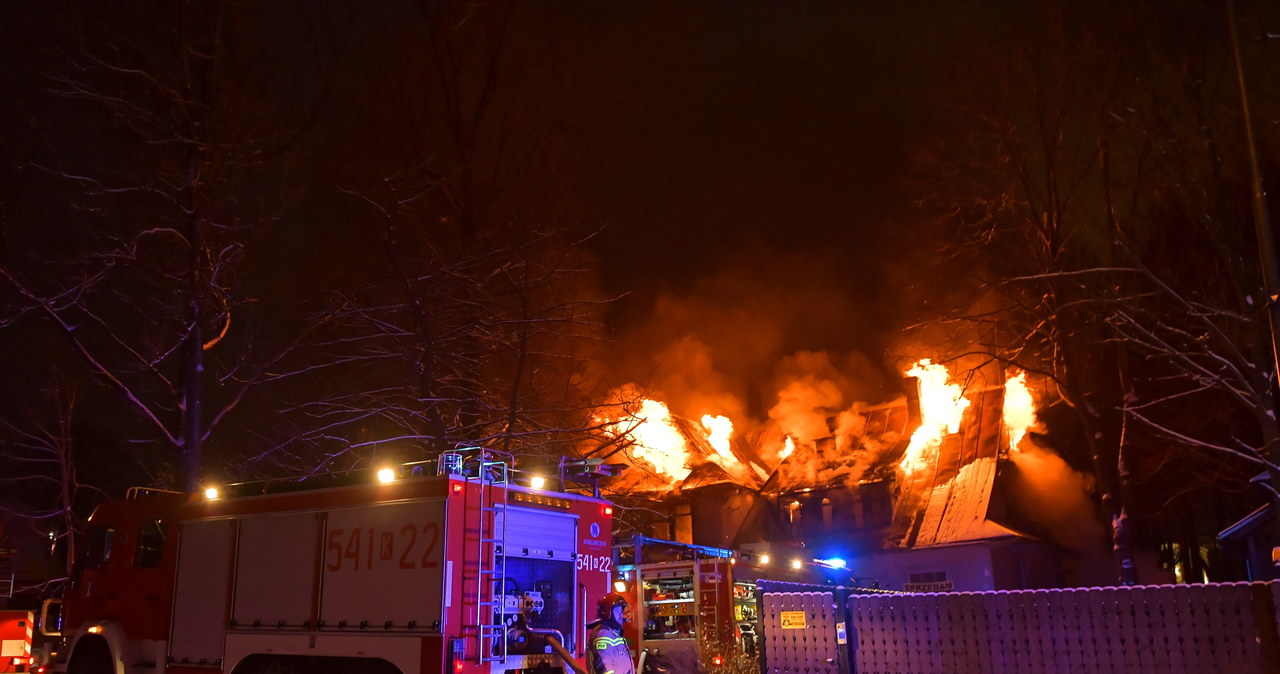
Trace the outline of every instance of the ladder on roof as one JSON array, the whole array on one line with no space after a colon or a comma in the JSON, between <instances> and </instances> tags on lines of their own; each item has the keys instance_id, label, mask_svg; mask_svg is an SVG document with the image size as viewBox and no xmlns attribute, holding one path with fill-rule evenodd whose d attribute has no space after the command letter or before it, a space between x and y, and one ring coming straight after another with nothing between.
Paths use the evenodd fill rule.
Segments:
<instances>
[{"instance_id":1,"label":"ladder on roof","mask_svg":"<svg viewBox=\"0 0 1280 674\"><path fill-rule=\"evenodd\" d=\"M11 564L12 557L15 551L11 549L0 547L0 598L12 598L16 585L16 573ZM7 569L9 572L6 578L2 571ZM2 528L2 523L0 523L0 528Z\"/></svg>"},{"instance_id":2,"label":"ladder on roof","mask_svg":"<svg viewBox=\"0 0 1280 674\"><path fill-rule=\"evenodd\" d=\"M506 573L505 539L511 468L514 458L511 454L484 448L477 448L473 457L463 463L466 482L476 481L478 496L478 521L475 555L477 567L477 624L474 629L477 642L478 663L506 661L508 654L506 634L508 617L505 599Z\"/></svg>"}]
</instances>

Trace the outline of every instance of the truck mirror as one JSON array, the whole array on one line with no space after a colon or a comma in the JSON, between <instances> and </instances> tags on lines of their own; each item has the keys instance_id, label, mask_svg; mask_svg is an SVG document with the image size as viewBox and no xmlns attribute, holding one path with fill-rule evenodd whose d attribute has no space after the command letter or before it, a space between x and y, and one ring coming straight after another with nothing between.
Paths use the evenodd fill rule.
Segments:
<instances>
[{"instance_id":1,"label":"truck mirror","mask_svg":"<svg viewBox=\"0 0 1280 674\"><path fill-rule=\"evenodd\" d=\"M42 604L39 622L39 628L41 635L49 637L57 637L61 636L62 619L61 613L62 605L62 599L46 599Z\"/></svg>"}]
</instances>

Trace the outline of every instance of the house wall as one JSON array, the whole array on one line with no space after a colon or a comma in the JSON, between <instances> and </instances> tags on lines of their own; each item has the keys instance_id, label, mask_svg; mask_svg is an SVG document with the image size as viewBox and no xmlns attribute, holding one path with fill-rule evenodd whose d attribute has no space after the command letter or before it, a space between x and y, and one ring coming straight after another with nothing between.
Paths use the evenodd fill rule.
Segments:
<instances>
[{"instance_id":1,"label":"house wall","mask_svg":"<svg viewBox=\"0 0 1280 674\"><path fill-rule=\"evenodd\" d=\"M754 491L748 491L734 485L722 484L699 489L689 497L692 519L692 542L699 545L723 548L733 547L744 527L753 525L746 521L757 502L767 498Z\"/></svg>"},{"instance_id":2,"label":"house wall","mask_svg":"<svg viewBox=\"0 0 1280 674\"><path fill-rule=\"evenodd\" d=\"M903 590L912 582L928 582L943 583L936 589L956 591L987 591L997 589L990 545L984 542L966 545L957 545L918 549L890 551L854 558L849 568L858 585L891 590Z\"/></svg>"},{"instance_id":3,"label":"house wall","mask_svg":"<svg viewBox=\"0 0 1280 674\"><path fill-rule=\"evenodd\" d=\"M691 514L692 536L688 541L658 526L650 535L708 546L745 550L755 543L778 548L777 560L800 556L807 560L837 557L850 561L849 571L829 570L830 580L838 584L875 585L885 589L902 590L910 583L948 582L952 591L975 591L1053 587L1059 578L1057 562L1041 542L1017 538L988 539L972 543L914 549L881 550L885 526L889 524L890 509L887 483L872 483L856 489L836 488L772 497L726 484L706 487L683 494Z\"/></svg>"},{"instance_id":4,"label":"house wall","mask_svg":"<svg viewBox=\"0 0 1280 674\"><path fill-rule=\"evenodd\" d=\"M1039 589L1061 587L1062 576L1060 572L1059 561L1053 551L1046 544L1030 539L1010 538L993 542L991 550L994 589L1001 590Z\"/></svg>"}]
</instances>

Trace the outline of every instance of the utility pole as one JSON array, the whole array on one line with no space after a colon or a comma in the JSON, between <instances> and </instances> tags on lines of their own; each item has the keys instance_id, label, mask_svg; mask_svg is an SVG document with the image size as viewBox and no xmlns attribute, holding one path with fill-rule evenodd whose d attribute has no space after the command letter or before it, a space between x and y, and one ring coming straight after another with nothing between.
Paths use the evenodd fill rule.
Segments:
<instances>
[{"instance_id":1,"label":"utility pole","mask_svg":"<svg viewBox=\"0 0 1280 674\"><path fill-rule=\"evenodd\" d=\"M1271 337L1273 376L1270 388L1271 409L1267 411L1273 424L1277 423L1277 378L1280 378L1280 277L1277 272L1275 244L1269 216L1266 195L1261 176L1243 65L1241 60L1234 0L1225 0L1229 33L1236 67L1248 152L1252 190L1252 211L1257 241ZM1280 447L1274 446L1270 448L1269 482L1265 485L1269 489L1273 511L1280 512L1280 471L1275 466L1280 463ZM1280 576L1280 545L1272 549L1273 578Z\"/></svg>"},{"instance_id":2,"label":"utility pole","mask_svg":"<svg viewBox=\"0 0 1280 674\"><path fill-rule=\"evenodd\" d=\"M1280 372L1280 275L1277 271L1275 244L1271 227L1265 190L1262 182L1243 67L1240 53L1234 5L1234 0L1224 0L1227 12L1228 25L1239 87L1248 152L1252 190L1252 211L1258 246L1269 318L1274 372Z\"/></svg>"}]
</instances>

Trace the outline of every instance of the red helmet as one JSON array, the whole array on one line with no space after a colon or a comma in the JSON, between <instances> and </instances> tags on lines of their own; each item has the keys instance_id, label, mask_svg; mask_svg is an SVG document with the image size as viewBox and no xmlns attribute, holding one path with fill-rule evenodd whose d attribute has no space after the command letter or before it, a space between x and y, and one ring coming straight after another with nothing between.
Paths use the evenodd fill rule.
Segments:
<instances>
[{"instance_id":1,"label":"red helmet","mask_svg":"<svg viewBox=\"0 0 1280 674\"><path fill-rule=\"evenodd\" d=\"M621 607L625 610L629 605L628 600L622 595L616 592L612 592L605 595L599 600L597 608L597 614L599 618L609 618L614 607Z\"/></svg>"}]
</instances>

